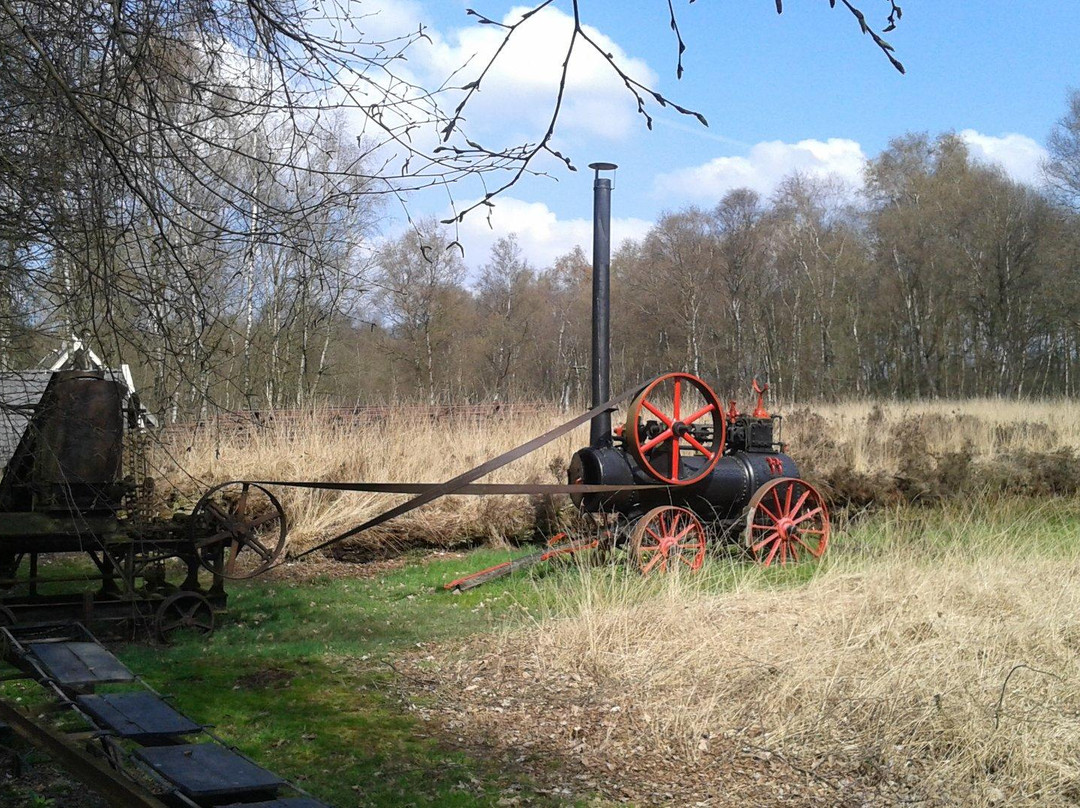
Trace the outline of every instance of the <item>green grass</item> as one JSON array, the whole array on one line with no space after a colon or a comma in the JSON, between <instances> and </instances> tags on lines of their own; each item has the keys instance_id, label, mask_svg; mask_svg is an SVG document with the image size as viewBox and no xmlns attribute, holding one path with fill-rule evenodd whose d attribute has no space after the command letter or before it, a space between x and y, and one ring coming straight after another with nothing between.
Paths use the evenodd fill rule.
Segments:
<instances>
[{"instance_id":1,"label":"green grass","mask_svg":"<svg viewBox=\"0 0 1080 808\"><path fill-rule=\"evenodd\" d=\"M506 551L478 550L462 558L417 557L405 567L371 579L317 579L296 585L257 580L230 585L230 613L210 640L190 640L165 649L129 644L119 655L154 687L174 696L180 709L196 719L216 723L216 732L261 763L336 806L494 805L512 793L542 804L561 804L535 792L525 774L466 750L482 748L482 738L451 743L429 736L429 729L402 705L395 683L395 657L422 652L428 644L448 645L525 621L563 616L577 607L571 593L581 575L608 577L622 585L642 588L642 598L663 587L663 580L641 580L624 566L591 568L570 561L540 566L457 595L444 591L441 584L509 558ZM762 571L737 561L717 557L694 579L695 585L713 591L729 591L750 576L763 576L780 587L794 585L814 574L811 565Z\"/></svg>"},{"instance_id":2,"label":"green grass","mask_svg":"<svg viewBox=\"0 0 1080 808\"><path fill-rule=\"evenodd\" d=\"M230 610L211 639L186 639L168 648L131 644L118 648L119 656L158 690L174 696L180 709L195 719L215 724L215 732L250 756L335 806L494 806L511 794L533 799L534 804L557 804L557 800L537 793L525 773L483 756L484 740L437 737L399 697L400 673L393 663L405 655L424 654L429 646L447 647L506 627L572 615L593 592L603 599L606 586L643 599L662 595L666 583L657 577L643 580L625 567L590 567L569 562L542 565L458 595L444 591L441 584L509 557L506 551L478 550L463 557L413 555L407 565L375 578L322 578L300 583L256 580L230 583ZM1080 503L1064 500L1038 502L1027 500L884 512L850 524L837 533L823 563L762 569L723 552L710 559L699 575L683 578L683 584L705 592L799 586L834 566L853 571L897 555L923 565L945 555L982 553L995 546L1008 547L1011 555L1075 555L1080 526ZM27 685L6 685L4 691L33 700ZM580 586L582 575L602 586Z\"/></svg>"},{"instance_id":3,"label":"green grass","mask_svg":"<svg viewBox=\"0 0 1080 808\"><path fill-rule=\"evenodd\" d=\"M480 744L447 744L430 736L424 724L402 706L394 682L394 658L420 651L425 643L449 643L491 630L529 613L545 591L532 583L543 576L518 575L454 596L440 585L468 572L506 559L508 553L488 550L473 553L463 560L433 557L373 579L320 579L300 584L253 581L230 585L230 613L209 641L191 640L165 649L129 644L118 651L121 658L156 688L175 697L178 707L195 719L215 723L215 732L261 763L336 806L493 805L512 792L544 803L543 797L532 792L524 775L465 751Z\"/></svg>"}]
</instances>

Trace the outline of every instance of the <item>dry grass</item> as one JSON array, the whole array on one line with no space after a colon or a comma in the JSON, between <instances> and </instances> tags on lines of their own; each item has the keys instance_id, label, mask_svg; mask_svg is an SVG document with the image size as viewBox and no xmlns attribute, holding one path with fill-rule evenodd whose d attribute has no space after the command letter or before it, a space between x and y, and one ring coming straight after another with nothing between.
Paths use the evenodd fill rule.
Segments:
<instances>
[{"instance_id":1,"label":"dry grass","mask_svg":"<svg viewBox=\"0 0 1080 808\"><path fill-rule=\"evenodd\" d=\"M1002 399L910 404L866 403L786 407L784 440L805 474L826 487L836 504L860 507L908 501L935 501L959 493L992 491L1041 495L1073 492L1080 484L1080 461L1071 453L1080 446L1080 403L1065 401L1020 403ZM185 508L211 484L232 479L441 482L539 434L569 417L553 409L535 414L472 418L391 418L364 423L348 423L315 414L278 428L174 433L154 459L155 472ZM498 543L529 536L551 509L526 497L446 498L354 539L350 546L362 554L387 554L397 548L421 545L445 547L480 541ZM290 550L296 553L403 501L404 497L280 489L291 527ZM490 476L489 482L563 482L571 453L588 441L585 426Z\"/></svg>"},{"instance_id":2,"label":"dry grass","mask_svg":"<svg viewBox=\"0 0 1080 808\"><path fill-rule=\"evenodd\" d=\"M675 780L707 804L759 804L782 787L795 804L1067 805L1080 803L1080 542L1080 508L1074 494L1080 481L1080 404L974 401L909 405L857 405L788 408L785 437L796 460L853 505L855 488L880 501L938 501L942 508L889 508L842 530L822 567L768 572L718 559L694 578L643 582L619 569L567 577L558 606L528 629L484 639L457 665L444 665L444 694L462 731L563 755L603 792L644 804L672 802L663 789L633 791L627 782ZM211 482L234 478L441 481L530 438L565 418L553 410L550 415L482 421L394 421L349 428L314 416L294 429L202 437L189 447L171 444L198 485L167 460L157 461L187 497ZM524 498L448 498L361 539L373 551L387 543L443 545L528 534L536 521L535 506ZM402 498L292 490L285 495L296 549L356 524ZM491 478L504 481L561 481L568 458L587 438L581 429ZM1039 504L1000 496L1013 492L1058 494Z\"/></svg>"},{"instance_id":3,"label":"dry grass","mask_svg":"<svg viewBox=\"0 0 1080 808\"><path fill-rule=\"evenodd\" d=\"M565 420L555 411L541 416L495 417L483 420L450 418L413 420L395 417L359 425L326 419L315 413L282 429L207 430L187 435L173 435L167 444L159 446L153 466L185 504L212 485L229 480L266 480L400 482L440 482L481 463ZM376 555L415 545L443 547L478 541L503 542L510 538L531 536L538 506L526 497L448 497L357 537L350 546ZM407 499L402 496L279 488L278 492L290 522L290 551L299 552L332 535L347 530ZM588 439L580 430L485 478L488 482L564 482L568 457Z\"/></svg>"},{"instance_id":4,"label":"dry grass","mask_svg":"<svg viewBox=\"0 0 1080 808\"><path fill-rule=\"evenodd\" d=\"M494 698L533 691L541 701L521 713L551 709L545 693L558 691L562 682L577 681L578 700L561 716L573 724L597 701L607 704L599 758L636 745L677 771L710 772L709 757L719 752L730 764L746 753L787 762L766 774L791 795L802 788L809 804L847 804L839 796L857 789L859 805L913 801L941 805L1064 805L1080 803L1080 553L1076 506L1048 510L1008 507L996 514L951 508L931 525L902 513L848 533L829 562L800 587L798 571L777 575L741 565L727 569L717 560L710 576L642 582L618 573L585 575L565 587L560 618L540 620L533 629L505 634L493 650L489 643L479 664ZM726 793L719 805L756 804L760 783L720 765L723 789L704 783L705 793ZM457 674L475 683L475 659ZM717 576L728 582L718 594Z\"/></svg>"}]
</instances>

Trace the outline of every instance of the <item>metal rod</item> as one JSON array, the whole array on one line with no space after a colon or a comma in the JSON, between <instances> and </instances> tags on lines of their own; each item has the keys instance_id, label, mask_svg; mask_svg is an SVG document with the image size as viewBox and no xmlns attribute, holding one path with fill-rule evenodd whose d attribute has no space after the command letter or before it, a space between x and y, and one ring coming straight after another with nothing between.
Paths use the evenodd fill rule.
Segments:
<instances>
[{"instance_id":1,"label":"metal rod","mask_svg":"<svg viewBox=\"0 0 1080 808\"><path fill-rule=\"evenodd\" d=\"M595 171L593 202L592 329L592 407L597 406L610 398L610 256L611 246L610 231L612 183L610 179L599 175L601 171L613 171L618 167L612 163L599 162L588 165ZM598 448L612 445L610 412L602 412L592 419L590 427L590 446Z\"/></svg>"}]
</instances>

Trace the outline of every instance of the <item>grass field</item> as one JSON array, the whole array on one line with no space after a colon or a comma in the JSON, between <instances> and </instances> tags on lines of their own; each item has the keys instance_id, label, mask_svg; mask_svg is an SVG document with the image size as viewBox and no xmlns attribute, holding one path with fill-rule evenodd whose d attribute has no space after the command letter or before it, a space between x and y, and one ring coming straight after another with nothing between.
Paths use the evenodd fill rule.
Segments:
<instances>
[{"instance_id":1,"label":"grass field","mask_svg":"<svg viewBox=\"0 0 1080 808\"><path fill-rule=\"evenodd\" d=\"M1080 502L1072 453L1080 438L1080 409L1054 405L980 411L978 403L956 413L937 406L796 411L787 422L792 454L822 478L905 479L917 449L933 460L917 498L883 496L872 508L848 504L824 563L765 570L720 552L695 576L644 580L621 565L553 564L455 596L442 583L521 552L502 542L532 533L535 510L529 501L455 500L436 505L372 542L461 546L484 536L496 545L467 551L417 550L369 565L318 562L284 567L263 578L231 585L230 615L215 636L170 647L122 646L119 655L196 719L206 720L248 754L336 806L463 805L1074 805L1080 802ZM253 436L184 452L204 481L248 477L440 480L534 434L545 426L509 421L496 430L477 423L456 433L453 458L437 454L447 426L431 423L411 438L426 460L415 460L394 430L357 435L355 428ZM299 494L285 502L304 544L386 506L387 499ZM583 438L572 435L499 479L560 479L560 463ZM952 497L928 495L955 471L958 455L966 458L964 483ZM1027 475L1020 491L995 483L1005 472ZM1010 467L1001 455L1041 457ZM175 476L179 500L195 485Z\"/></svg>"},{"instance_id":2,"label":"grass field","mask_svg":"<svg viewBox=\"0 0 1080 808\"><path fill-rule=\"evenodd\" d=\"M554 565L453 596L440 584L508 556L507 549L415 555L369 568L330 563L234 586L230 617L212 638L164 648L124 645L119 656L193 716L216 724L218 733L335 806L637 804L784 805L1070 805L1080 796L1080 691L1076 688L1080 625L1080 503L1070 499L882 512L842 529L823 564L764 570L724 556L712 558L698 576L645 581L621 566Z\"/></svg>"}]
</instances>

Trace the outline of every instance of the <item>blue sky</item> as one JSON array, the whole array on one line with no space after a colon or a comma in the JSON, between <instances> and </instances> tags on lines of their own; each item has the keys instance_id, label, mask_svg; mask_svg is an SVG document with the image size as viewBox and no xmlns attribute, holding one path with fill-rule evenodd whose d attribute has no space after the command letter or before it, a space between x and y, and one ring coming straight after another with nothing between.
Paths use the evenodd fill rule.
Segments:
<instances>
[{"instance_id":1,"label":"blue sky","mask_svg":"<svg viewBox=\"0 0 1080 808\"><path fill-rule=\"evenodd\" d=\"M1037 182L1042 145L1055 122L1064 114L1067 90L1080 86L1080 58L1075 49L1080 23L1080 2L1043 0L908 0L900 26L887 36L907 68L905 77L896 72L842 6L831 10L827 0L789 0L781 17L771 1L675 3L687 48L683 81L675 80L676 43L667 26L667 3L582 0L583 17L627 65L668 97L707 116L709 127L657 108L651 133L634 110L633 101L596 61L575 63L566 113L557 132L557 144L582 170L589 161L606 160L620 164L613 203L616 238L638 235L663 212L691 204L712 205L728 188L745 183L767 195L783 175L796 168L811 173L835 173L856 184L862 160L883 150L891 139L908 131L961 132L981 158L998 161L1017 178ZM588 244L592 172L571 173L552 166L558 181L531 178L508 191L493 216L494 231L477 215L460 230L470 265L482 265L493 238L516 231L532 263L542 266L577 242ZM522 33L472 110L473 131L495 142L538 136L554 88L556 60L571 4L562 2ZM373 20L388 29L424 22L435 42L411 53L410 68L427 81L495 41L495 28L478 26L464 13L468 4L498 20L522 5L478 0L470 4L432 0L384 0L384 11ZM418 194L410 204L419 213L446 214L446 194ZM885 0L864 0L859 4L879 29L889 9ZM476 189L462 186L455 193L465 202L477 195ZM401 225L388 222L388 235Z\"/></svg>"}]
</instances>

